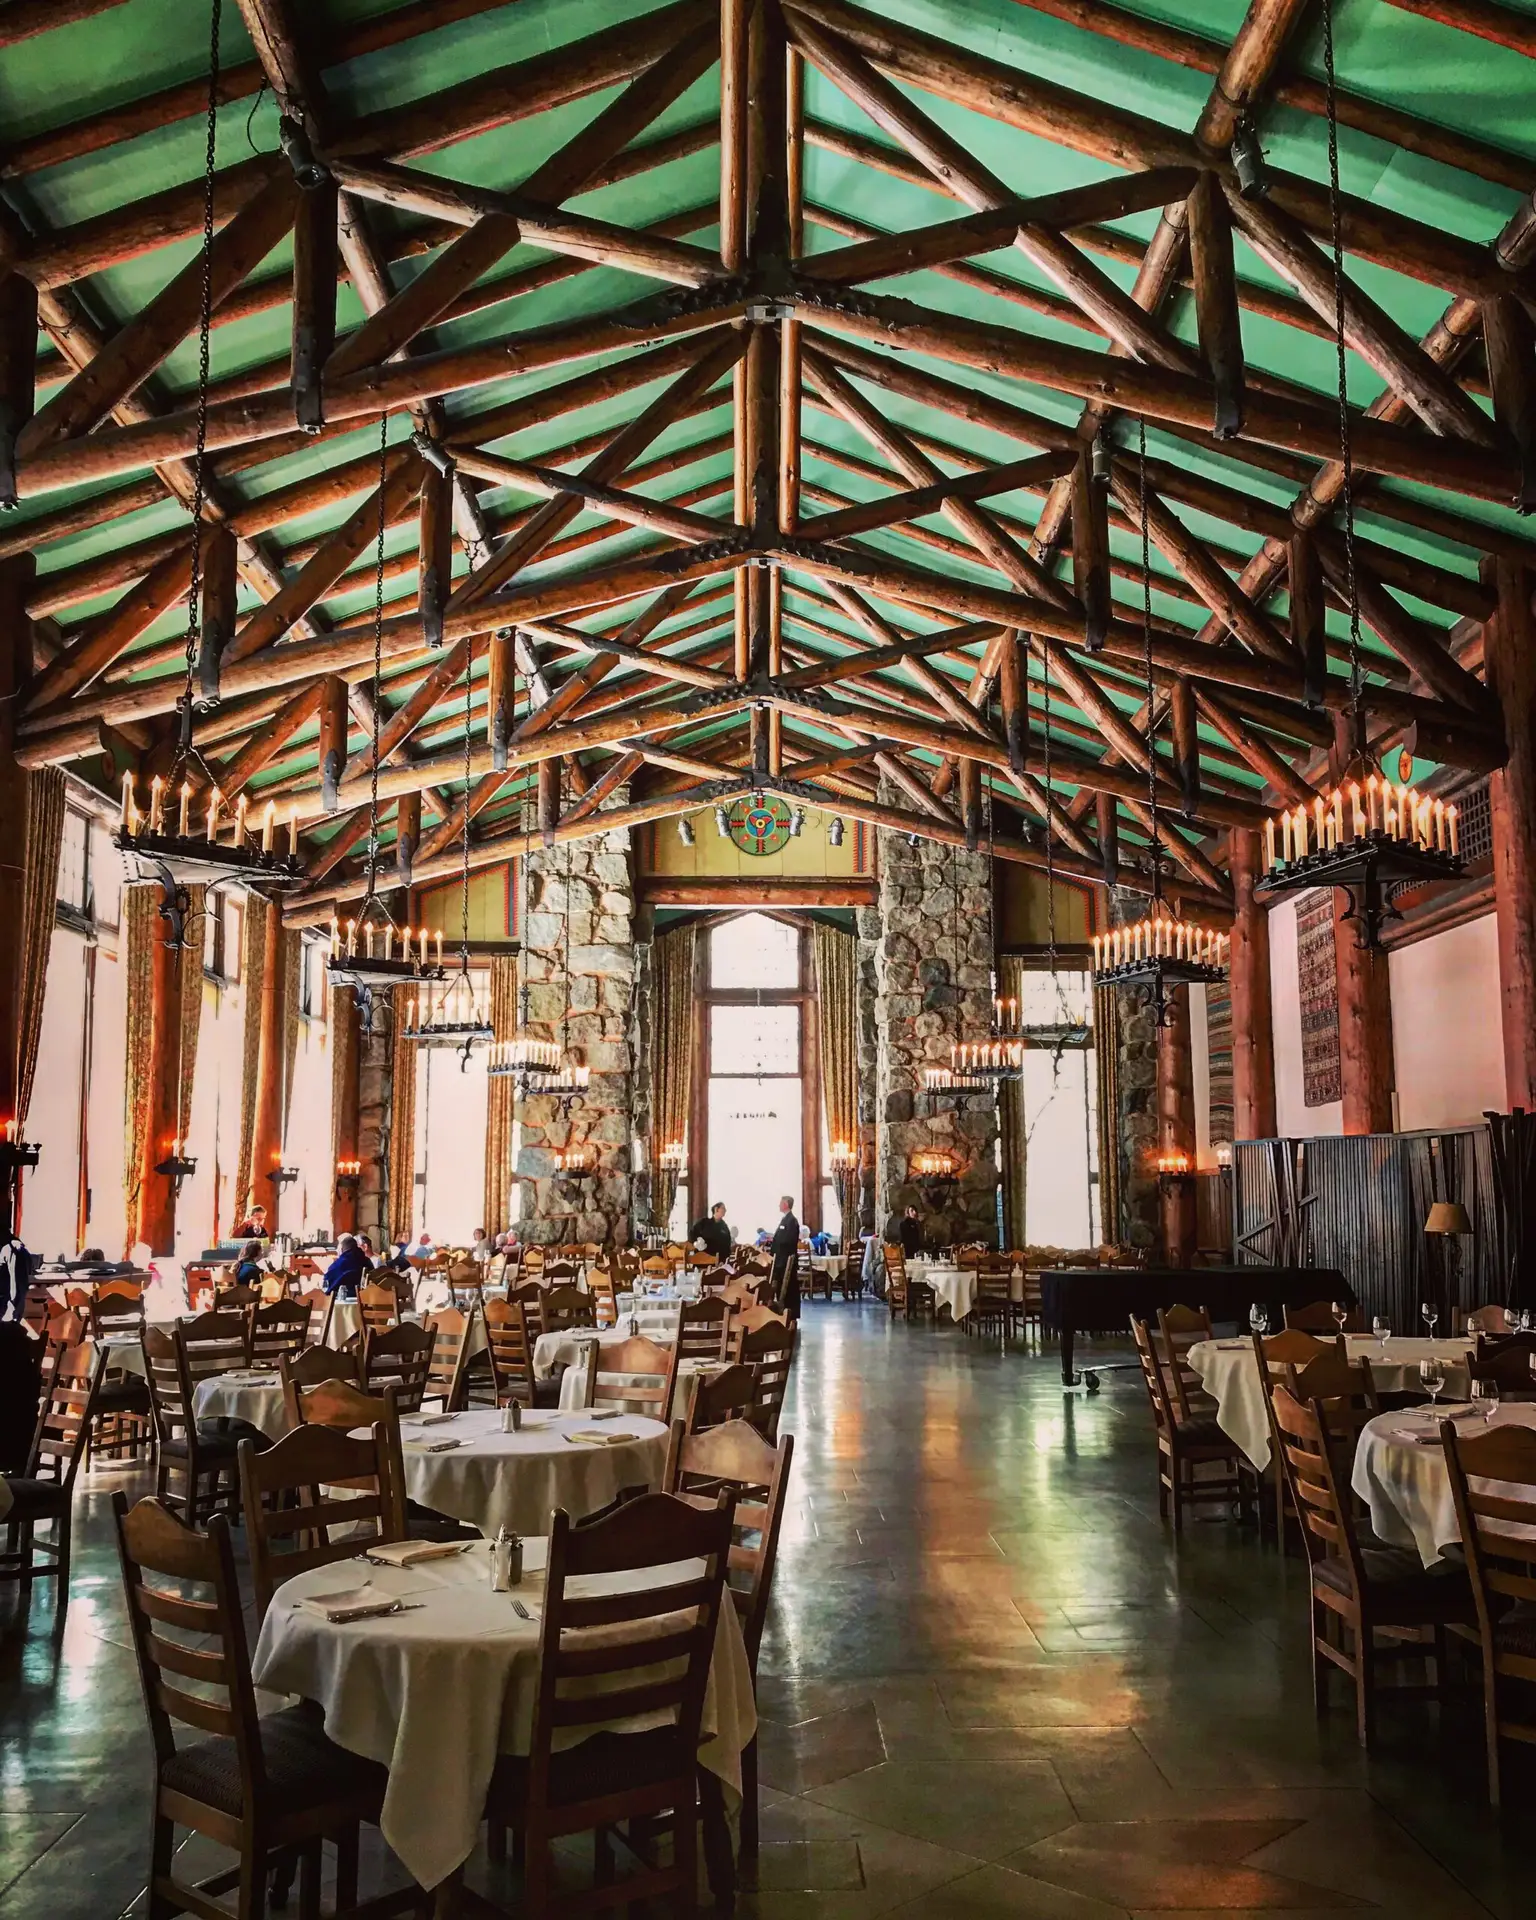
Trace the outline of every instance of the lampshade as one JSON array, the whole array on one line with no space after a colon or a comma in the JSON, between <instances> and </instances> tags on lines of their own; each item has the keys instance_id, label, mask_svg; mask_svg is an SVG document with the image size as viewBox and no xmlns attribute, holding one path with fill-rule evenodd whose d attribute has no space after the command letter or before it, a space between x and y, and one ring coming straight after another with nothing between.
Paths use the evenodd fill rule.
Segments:
<instances>
[{"instance_id":1,"label":"lampshade","mask_svg":"<svg viewBox=\"0 0 1536 1920\"><path fill-rule=\"evenodd\" d=\"M1471 1234L1473 1228L1465 1208L1461 1203L1453 1201L1438 1201L1432 1204L1424 1229L1428 1234L1449 1235Z\"/></svg>"}]
</instances>

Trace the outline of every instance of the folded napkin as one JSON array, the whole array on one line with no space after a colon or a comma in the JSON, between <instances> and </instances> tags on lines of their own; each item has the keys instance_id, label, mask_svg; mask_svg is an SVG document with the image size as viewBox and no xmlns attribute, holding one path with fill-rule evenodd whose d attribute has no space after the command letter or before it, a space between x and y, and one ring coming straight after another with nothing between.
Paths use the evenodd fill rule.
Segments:
<instances>
[{"instance_id":1,"label":"folded napkin","mask_svg":"<svg viewBox=\"0 0 1536 1920\"><path fill-rule=\"evenodd\" d=\"M366 1550L366 1556L370 1561L400 1568L407 1568L422 1562L442 1557L457 1556L480 1542L407 1540L373 1545Z\"/></svg>"},{"instance_id":2,"label":"folded napkin","mask_svg":"<svg viewBox=\"0 0 1536 1920\"><path fill-rule=\"evenodd\" d=\"M280 1383L278 1374L265 1370L251 1369L235 1369L227 1372L225 1378L246 1385L278 1386Z\"/></svg>"},{"instance_id":3,"label":"folded napkin","mask_svg":"<svg viewBox=\"0 0 1536 1920\"><path fill-rule=\"evenodd\" d=\"M573 1433L568 1433L563 1437L570 1443L597 1446L612 1446L632 1442L638 1437L634 1434L626 1432L602 1433L589 1430L583 1430Z\"/></svg>"},{"instance_id":4,"label":"folded napkin","mask_svg":"<svg viewBox=\"0 0 1536 1920\"><path fill-rule=\"evenodd\" d=\"M415 1426L428 1427L455 1420L458 1416L456 1412L441 1412L433 1414L414 1416L408 1424Z\"/></svg>"},{"instance_id":5,"label":"folded napkin","mask_svg":"<svg viewBox=\"0 0 1536 1920\"><path fill-rule=\"evenodd\" d=\"M463 1444L459 1438L446 1438L435 1440L402 1440L402 1449L420 1453L439 1453L455 1449Z\"/></svg>"},{"instance_id":6,"label":"folded napkin","mask_svg":"<svg viewBox=\"0 0 1536 1920\"><path fill-rule=\"evenodd\" d=\"M295 1610L305 1612L333 1625L388 1614L396 1610L401 1602L366 1583L361 1587L308 1598L295 1603Z\"/></svg>"}]
</instances>

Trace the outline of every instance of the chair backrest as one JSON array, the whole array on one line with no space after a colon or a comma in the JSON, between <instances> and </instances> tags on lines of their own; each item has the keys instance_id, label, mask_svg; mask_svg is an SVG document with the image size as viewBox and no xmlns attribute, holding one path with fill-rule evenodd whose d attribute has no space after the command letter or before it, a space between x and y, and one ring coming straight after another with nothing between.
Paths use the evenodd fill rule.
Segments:
<instances>
[{"instance_id":1,"label":"chair backrest","mask_svg":"<svg viewBox=\"0 0 1536 1920\"><path fill-rule=\"evenodd\" d=\"M1309 1560L1315 1566L1326 1559L1339 1562L1346 1568L1356 1600L1364 1593L1366 1578L1354 1529L1347 1485L1341 1490L1328 1434L1319 1405L1300 1402L1284 1385L1273 1387L1270 1400L1282 1465L1302 1527Z\"/></svg>"},{"instance_id":2,"label":"chair backrest","mask_svg":"<svg viewBox=\"0 0 1536 1920\"><path fill-rule=\"evenodd\" d=\"M381 1333L399 1324L400 1314L399 1300L394 1287L365 1283L358 1289L358 1303L360 1320L363 1328Z\"/></svg>"},{"instance_id":3,"label":"chair backrest","mask_svg":"<svg viewBox=\"0 0 1536 1920\"><path fill-rule=\"evenodd\" d=\"M348 1431L371 1426L381 1422L399 1427L393 1388L387 1387L382 1396L365 1393L355 1382L346 1380L327 1380L310 1387L295 1388L293 1426L312 1424Z\"/></svg>"},{"instance_id":4,"label":"chair backrest","mask_svg":"<svg viewBox=\"0 0 1536 1920\"><path fill-rule=\"evenodd\" d=\"M533 1349L535 1335L531 1332L527 1310L521 1299L491 1300L485 1302L483 1312L494 1388L497 1405L504 1406L515 1400L524 1405L532 1405L534 1394Z\"/></svg>"},{"instance_id":5,"label":"chair backrest","mask_svg":"<svg viewBox=\"0 0 1536 1920\"><path fill-rule=\"evenodd\" d=\"M400 1412L415 1412L420 1408L425 1394L435 1348L435 1335L430 1327L407 1322L379 1331L365 1326L362 1347L362 1380L365 1391L380 1392L387 1386L393 1387Z\"/></svg>"},{"instance_id":6,"label":"chair backrest","mask_svg":"<svg viewBox=\"0 0 1536 1920\"><path fill-rule=\"evenodd\" d=\"M507 1302L521 1305L525 1313L530 1334L535 1341L546 1329L544 1317L544 1302L547 1289L536 1280L528 1279L508 1287Z\"/></svg>"},{"instance_id":7,"label":"chair backrest","mask_svg":"<svg viewBox=\"0 0 1536 1920\"><path fill-rule=\"evenodd\" d=\"M279 1355L278 1365L287 1424L291 1428L302 1421L299 1396L302 1391L325 1382L340 1381L360 1389L359 1356L355 1351L350 1352L321 1347L309 1347L296 1354Z\"/></svg>"},{"instance_id":8,"label":"chair backrest","mask_svg":"<svg viewBox=\"0 0 1536 1920\"><path fill-rule=\"evenodd\" d=\"M751 1422L770 1442L777 1438L779 1422L797 1347L797 1330L775 1320L754 1331L744 1333L736 1344L735 1359L754 1368L756 1376Z\"/></svg>"},{"instance_id":9,"label":"chair backrest","mask_svg":"<svg viewBox=\"0 0 1536 1920\"><path fill-rule=\"evenodd\" d=\"M676 1341L679 1358L707 1360L724 1358L731 1317L731 1305L722 1295L713 1295L694 1301L685 1301L680 1304Z\"/></svg>"},{"instance_id":10,"label":"chair backrest","mask_svg":"<svg viewBox=\"0 0 1536 1920\"><path fill-rule=\"evenodd\" d=\"M97 1338L109 1333L142 1333L146 1320L141 1290L130 1293L107 1293L104 1289L98 1291L89 1306L89 1324L92 1337Z\"/></svg>"},{"instance_id":11,"label":"chair backrest","mask_svg":"<svg viewBox=\"0 0 1536 1920\"><path fill-rule=\"evenodd\" d=\"M742 1357L739 1351L741 1341L748 1335L769 1327L783 1328L788 1326L788 1316L754 1300L733 1311L726 1356L734 1359Z\"/></svg>"},{"instance_id":12,"label":"chair backrest","mask_svg":"<svg viewBox=\"0 0 1536 1920\"><path fill-rule=\"evenodd\" d=\"M1320 1300L1296 1307L1284 1307L1284 1327L1288 1330L1298 1330L1314 1334L1335 1335L1339 1332L1360 1333L1367 1331L1362 1312L1358 1307L1351 1308L1341 1330L1330 1300Z\"/></svg>"},{"instance_id":13,"label":"chair backrest","mask_svg":"<svg viewBox=\"0 0 1536 1920\"><path fill-rule=\"evenodd\" d=\"M543 1332L564 1331L574 1327L592 1327L596 1325L595 1305L591 1296L572 1285L550 1286L543 1296L542 1305Z\"/></svg>"},{"instance_id":14,"label":"chair backrest","mask_svg":"<svg viewBox=\"0 0 1536 1920\"><path fill-rule=\"evenodd\" d=\"M318 1347L326 1344L329 1333L335 1297L319 1287L297 1296L296 1304L305 1308L309 1316L306 1345Z\"/></svg>"},{"instance_id":15,"label":"chair backrest","mask_svg":"<svg viewBox=\"0 0 1536 1920\"><path fill-rule=\"evenodd\" d=\"M750 1420L757 1397L757 1376L755 1366L736 1362L715 1375L692 1375L685 1390L687 1394L686 1426L689 1434L697 1434L734 1419Z\"/></svg>"},{"instance_id":16,"label":"chair backrest","mask_svg":"<svg viewBox=\"0 0 1536 1920\"><path fill-rule=\"evenodd\" d=\"M587 1287L594 1306L596 1324L600 1327L614 1327L617 1323L617 1311L616 1286L613 1273L595 1267L588 1270Z\"/></svg>"},{"instance_id":17,"label":"chair backrest","mask_svg":"<svg viewBox=\"0 0 1536 1920\"><path fill-rule=\"evenodd\" d=\"M44 1375L37 1422L26 1470L28 1477L49 1481L71 1491L78 1471L106 1355L102 1348L82 1342L55 1350Z\"/></svg>"},{"instance_id":18,"label":"chair backrest","mask_svg":"<svg viewBox=\"0 0 1536 1920\"><path fill-rule=\"evenodd\" d=\"M523 1248L521 1259L522 1268L526 1272L535 1272L542 1271L545 1261L545 1249L536 1245Z\"/></svg>"},{"instance_id":19,"label":"chair backrest","mask_svg":"<svg viewBox=\"0 0 1536 1920\"><path fill-rule=\"evenodd\" d=\"M737 1492L727 1582L738 1612L754 1678L772 1584L794 1442L790 1435L771 1445L752 1425L734 1420L690 1436L681 1420L672 1425L663 1491L695 1500L707 1498L726 1486Z\"/></svg>"},{"instance_id":20,"label":"chair backrest","mask_svg":"<svg viewBox=\"0 0 1536 1920\"><path fill-rule=\"evenodd\" d=\"M242 1499L258 1618L264 1618L276 1585L314 1567L352 1558L371 1544L405 1538L403 1482L397 1477L388 1423L375 1423L365 1437L315 1422L300 1424L261 1453L248 1439L238 1446Z\"/></svg>"},{"instance_id":21,"label":"chair backrest","mask_svg":"<svg viewBox=\"0 0 1536 1920\"><path fill-rule=\"evenodd\" d=\"M104 1280L97 1284L96 1291L96 1299L117 1297L135 1300L142 1300L145 1288L144 1281L121 1277Z\"/></svg>"},{"instance_id":22,"label":"chair backrest","mask_svg":"<svg viewBox=\"0 0 1536 1920\"><path fill-rule=\"evenodd\" d=\"M614 1270L618 1275L632 1276L641 1270L641 1258L637 1248L627 1247L618 1251L614 1259Z\"/></svg>"},{"instance_id":23,"label":"chair backrest","mask_svg":"<svg viewBox=\"0 0 1536 1920\"><path fill-rule=\"evenodd\" d=\"M528 1760L528 1802L535 1809L548 1803L553 1752L597 1728L644 1713L651 1722L672 1728L676 1778L691 1798L705 1690L713 1652L732 1536L734 1496L726 1489L706 1512L668 1494L647 1494L618 1506L609 1516L576 1529L563 1508L553 1513L545 1588L539 1680ZM616 1592L582 1593L583 1575L647 1575L658 1569L672 1569L672 1576L655 1585L624 1579Z\"/></svg>"},{"instance_id":24,"label":"chair backrest","mask_svg":"<svg viewBox=\"0 0 1536 1920\"><path fill-rule=\"evenodd\" d=\"M194 1383L209 1375L247 1366L250 1353L250 1317L248 1313L232 1313L221 1308L175 1323L174 1336L185 1357L189 1377Z\"/></svg>"},{"instance_id":25,"label":"chair backrest","mask_svg":"<svg viewBox=\"0 0 1536 1920\"><path fill-rule=\"evenodd\" d=\"M1177 1419L1183 1424L1195 1417L1195 1402L1204 1391L1200 1377L1188 1362L1187 1355L1192 1346L1213 1337L1208 1310L1176 1306L1158 1310L1156 1335L1152 1339L1153 1351L1164 1374Z\"/></svg>"},{"instance_id":26,"label":"chair backrest","mask_svg":"<svg viewBox=\"0 0 1536 1920\"><path fill-rule=\"evenodd\" d=\"M158 1442L162 1448L185 1439L188 1429L195 1425L192 1402L192 1388L184 1373L181 1348L175 1334L148 1326L140 1339L145 1362L145 1373Z\"/></svg>"},{"instance_id":27,"label":"chair backrest","mask_svg":"<svg viewBox=\"0 0 1536 1920\"><path fill-rule=\"evenodd\" d=\"M1516 1335L1500 1338L1479 1334L1469 1362L1470 1380L1495 1382L1502 1392L1529 1391L1536 1383L1536 1350L1529 1335Z\"/></svg>"},{"instance_id":28,"label":"chair backrest","mask_svg":"<svg viewBox=\"0 0 1536 1920\"><path fill-rule=\"evenodd\" d=\"M662 1253L649 1253L642 1259L639 1270L649 1278L665 1279L670 1272L671 1265L668 1259Z\"/></svg>"},{"instance_id":29,"label":"chair backrest","mask_svg":"<svg viewBox=\"0 0 1536 1920\"><path fill-rule=\"evenodd\" d=\"M176 1752L175 1726L186 1726L202 1736L231 1739L239 1775L241 1803L248 1817L265 1785L265 1769L241 1602L227 1518L216 1513L203 1533L181 1522L157 1499L143 1499L130 1511L122 1491L113 1494L117 1541L132 1635L158 1772Z\"/></svg>"},{"instance_id":30,"label":"chair backrest","mask_svg":"<svg viewBox=\"0 0 1536 1920\"><path fill-rule=\"evenodd\" d=\"M250 1339L251 1364L275 1364L285 1355L296 1355L308 1342L310 1315L308 1310L295 1301L280 1300L255 1308L252 1317Z\"/></svg>"},{"instance_id":31,"label":"chair backrest","mask_svg":"<svg viewBox=\"0 0 1536 1920\"><path fill-rule=\"evenodd\" d=\"M1333 1441L1354 1445L1365 1422L1382 1410L1368 1359L1351 1361L1332 1348L1298 1369L1294 1363L1287 1363L1284 1369L1286 1390L1301 1404L1315 1407Z\"/></svg>"},{"instance_id":32,"label":"chair backrest","mask_svg":"<svg viewBox=\"0 0 1536 1920\"><path fill-rule=\"evenodd\" d=\"M1272 1382L1283 1380L1286 1366L1304 1367L1316 1360L1331 1354L1345 1359L1345 1352L1335 1330L1333 1339L1325 1340L1303 1329L1289 1328L1270 1336L1252 1335L1253 1343L1262 1376Z\"/></svg>"},{"instance_id":33,"label":"chair backrest","mask_svg":"<svg viewBox=\"0 0 1536 1920\"><path fill-rule=\"evenodd\" d=\"M675 1377L675 1350L641 1334L603 1347L594 1342L587 1356L583 1405L592 1406L604 1403L618 1403L630 1411L667 1421ZM618 1375L643 1375L640 1381L619 1380Z\"/></svg>"},{"instance_id":34,"label":"chair backrest","mask_svg":"<svg viewBox=\"0 0 1536 1920\"><path fill-rule=\"evenodd\" d=\"M216 1288L214 1310L225 1313L245 1310L260 1304L262 1297L262 1287L243 1283L235 1283L226 1287Z\"/></svg>"},{"instance_id":35,"label":"chair backrest","mask_svg":"<svg viewBox=\"0 0 1536 1920\"><path fill-rule=\"evenodd\" d=\"M1166 1375L1167 1370L1161 1363L1153 1345L1153 1337L1148 1321L1133 1315L1130 1322L1138 1359L1157 1428L1161 1434L1171 1433L1178 1423L1177 1410Z\"/></svg>"},{"instance_id":36,"label":"chair backrest","mask_svg":"<svg viewBox=\"0 0 1536 1920\"><path fill-rule=\"evenodd\" d=\"M1500 1334L1510 1331L1515 1324L1514 1318L1505 1306L1491 1303L1467 1312L1464 1323L1465 1330L1470 1333Z\"/></svg>"},{"instance_id":37,"label":"chair backrest","mask_svg":"<svg viewBox=\"0 0 1536 1920\"><path fill-rule=\"evenodd\" d=\"M1461 1536L1481 1628L1485 1663L1499 1663L1498 1623L1514 1604L1527 1618L1536 1604L1536 1576L1531 1535L1536 1534L1536 1430L1512 1423L1465 1436L1446 1420L1440 1430ZM1529 1668L1530 1658L1518 1659L1519 1667Z\"/></svg>"},{"instance_id":38,"label":"chair backrest","mask_svg":"<svg viewBox=\"0 0 1536 1920\"><path fill-rule=\"evenodd\" d=\"M427 1316L422 1324L435 1338L424 1398L441 1398L445 1410L457 1410L464 1403L469 1356L469 1339L477 1308L472 1308L468 1313L455 1309L446 1309Z\"/></svg>"}]
</instances>

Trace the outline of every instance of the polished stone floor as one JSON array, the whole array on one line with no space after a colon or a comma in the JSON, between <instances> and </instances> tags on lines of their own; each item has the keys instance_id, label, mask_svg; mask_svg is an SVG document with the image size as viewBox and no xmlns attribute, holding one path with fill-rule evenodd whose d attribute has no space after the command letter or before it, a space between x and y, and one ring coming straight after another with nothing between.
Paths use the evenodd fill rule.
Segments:
<instances>
[{"instance_id":1,"label":"polished stone floor","mask_svg":"<svg viewBox=\"0 0 1536 1920\"><path fill-rule=\"evenodd\" d=\"M954 1330L889 1324L882 1306L811 1304L787 1423L798 1449L773 1621L762 1664L764 1842L757 1883L738 1910L768 1920L992 1920L1122 1920L1123 1915L1384 1914L1395 1920L1517 1920L1536 1911L1536 1824L1527 1787L1502 1825L1485 1809L1477 1714L1408 1702L1384 1712L1380 1753L1366 1763L1354 1743L1352 1704L1316 1722L1305 1649L1304 1568L1223 1519L1191 1523L1179 1545L1157 1518L1148 1415L1134 1374L1110 1373L1098 1397L1063 1395L1052 1357L1000 1351ZM107 1537L107 1494L128 1476L94 1473L83 1496L84 1542L61 1659L54 1656L48 1599L37 1600L29 1634L9 1611L0 1618L0 1902L7 1920L108 1920L135 1905L145 1865L148 1746Z\"/></svg>"}]
</instances>

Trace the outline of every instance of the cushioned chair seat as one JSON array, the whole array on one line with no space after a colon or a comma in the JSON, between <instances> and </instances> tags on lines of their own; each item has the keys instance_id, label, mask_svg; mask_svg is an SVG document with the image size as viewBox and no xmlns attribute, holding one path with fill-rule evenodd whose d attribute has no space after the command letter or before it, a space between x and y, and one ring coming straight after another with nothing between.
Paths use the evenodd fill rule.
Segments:
<instances>
[{"instance_id":1,"label":"cushioned chair seat","mask_svg":"<svg viewBox=\"0 0 1536 1920\"><path fill-rule=\"evenodd\" d=\"M239 1438L251 1435L222 1430L213 1424L199 1424L198 1441L199 1454L205 1463L224 1462L234 1463L237 1458L237 1446ZM178 1436L164 1441L161 1447L162 1454L174 1458L185 1458L188 1452L186 1438Z\"/></svg>"},{"instance_id":2,"label":"cushioned chair seat","mask_svg":"<svg viewBox=\"0 0 1536 1920\"><path fill-rule=\"evenodd\" d=\"M95 1407L96 1413L150 1412L149 1387L143 1379L129 1375L118 1379L104 1378L97 1389Z\"/></svg>"},{"instance_id":3,"label":"cushioned chair seat","mask_svg":"<svg viewBox=\"0 0 1536 1920\"><path fill-rule=\"evenodd\" d=\"M675 1729L664 1727L630 1734L603 1731L574 1747L553 1754L550 1778L551 1801L557 1805L571 1805L678 1776L682 1770ZM528 1764L524 1758L504 1757L497 1762L492 1797L515 1822L516 1810L526 1795Z\"/></svg>"},{"instance_id":4,"label":"cushioned chair seat","mask_svg":"<svg viewBox=\"0 0 1536 1920\"><path fill-rule=\"evenodd\" d=\"M1421 1595L1426 1599L1444 1599L1447 1582L1466 1581L1465 1569L1443 1561L1426 1570L1415 1553L1393 1548L1361 1548L1361 1560L1368 1584L1373 1590L1386 1591L1402 1596ZM1336 1591L1347 1594L1352 1590L1346 1563L1341 1559L1328 1559L1314 1567L1314 1579Z\"/></svg>"},{"instance_id":5,"label":"cushioned chair seat","mask_svg":"<svg viewBox=\"0 0 1536 1920\"><path fill-rule=\"evenodd\" d=\"M1185 1445L1232 1448L1235 1443L1223 1432L1214 1418L1197 1418L1179 1423L1177 1431L1180 1439Z\"/></svg>"},{"instance_id":6,"label":"cushioned chair seat","mask_svg":"<svg viewBox=\"0 0 1536 1920\"><path fill-rule=\"evenodd\" d=\"M64 1488L50 1480L6 1476L6 1484L12 1495L12 1505L5 1519L10 1521L50 1519L62 1515L68 1509L68 1498Z\"/></svg>"},{"instance_id":7,"label":"cushioned chair seat","mask_svg":"<svg viewBox=\"0 0 1536 1920\"><path fill-rule=\"evenodd\" d=\"M325 1735L317 1713L305 1705L260 1718L259 1727L272 1804L280 1811L299 1813L314 1803L333 1802L354 1792L383 1794L386 1770L337 1746ZM163 1768L162 1785L238 1818L243 1810L240 1773L235 1741L221 1736L180 1749Z\"/></svg>"},{"instance_id":8,"label":"cushioned chair seat","mask_svg":"<svg viewBox=\"0 0 1536 1920\"><path fill-rule=\"evenodd\" d=\"M1517 1618L1500 1621L1495 1628L1495 1642L1498 1654L1536 1660L1536 1618L1523 1612Z\"/></svg>"}]
</instances>

